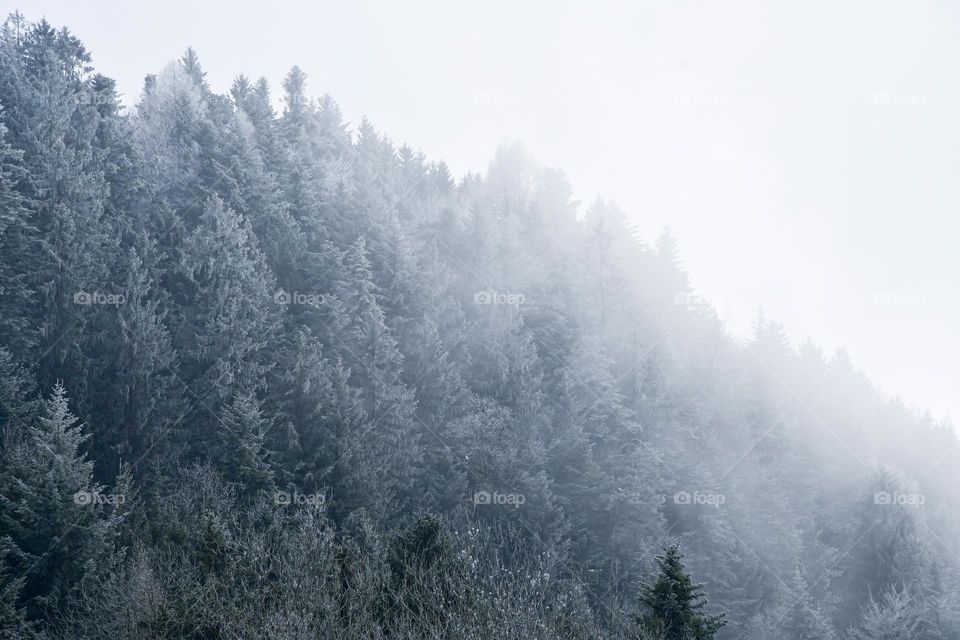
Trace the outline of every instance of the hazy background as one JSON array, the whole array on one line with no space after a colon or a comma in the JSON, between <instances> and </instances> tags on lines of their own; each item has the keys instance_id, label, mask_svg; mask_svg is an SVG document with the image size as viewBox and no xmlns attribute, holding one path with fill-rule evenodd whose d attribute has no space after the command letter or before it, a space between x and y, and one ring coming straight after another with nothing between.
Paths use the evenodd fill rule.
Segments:
<instances>
[{"instance_id":1,"label":"hazy background","mask_svg":"<svg viewBox=\"0 0 960 640\"><path fill-rule=\"evenodd\" d=\"M18 7L30 20L45 16L56 26L69 26L92 51L97 70L116 78L128 104L136 100L145 73L158 71L192 44L215 91L226 91L235 74L265 75L278 93L282 74L295 63L308 72L310 93L331 93L353 125L365 115L398 143L409 142L433 159L446 159L455 175L484 168L501 141L519 139L538 162L565 169L581 201L587 204L599 193L621 205L647 239L667 225L676 235L696 290L715 302L733 333L745 336L758 306L785 325L796 342L808 336L829 352L845 344L855 363L886 391L943 415L960 416L960 335L953 324L960 307L956 269L960 90L959 7L946 2L750 3L679 2L563 3L555 1L415 2L240 2L224 0L152 3L33 0L21 4L2 1L4 14Z\"/></svg>"}]
</instances>

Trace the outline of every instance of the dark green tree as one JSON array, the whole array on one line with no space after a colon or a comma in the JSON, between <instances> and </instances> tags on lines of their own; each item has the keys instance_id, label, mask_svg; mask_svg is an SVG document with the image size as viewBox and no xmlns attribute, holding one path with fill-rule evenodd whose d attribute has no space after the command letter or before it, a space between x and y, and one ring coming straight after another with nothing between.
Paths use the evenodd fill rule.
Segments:
<instances>
[{"instance_id":1,"label":"dark green tree","mask_svg":"<svg viewBox=\"0 0 960 640\"><path fill-rule=\"evenodd\" d=\"M705 613L707 603L702 584L694 583L686 572L678 542L664 549L664 553L657 558L659 573L654 582L643 588L639 600L646 610L639 615L638 624L640 631L660 635L667 640L711 640L725 624L726 613L713 615Z\"/></svg>"},{"instance_id":2,"label":"dark green tree","mask_svg":"<svg viewBox=\"0 0 960 640\"><path fill-rule=\"evenodd\" d=\"M19 600L25 581L24 577L15 575L7 562L7 558L11 552L12 541L8 539L0 539L0 640L22 640L35 637L35 627L26 620L26 612L21 606Z\"/></svg>"},{"instance_id":3,"label":"dark green tree","mask_svg":"<svg viewBox=\"0 0 960 640\"><path fill-rule=\"evenodd\" d=\"M13 573L22 583L20 602L31 620L37 620L58 610L82 582L110 569L113 563L113 534L119 509L126 497L107 493L106 488L93 482L93 462L82 453L81 446L88 436L69 409L66 391L59 384L43 402L39 414L22 436L3 449L3 472L0 476L0 549Z\"/></svg>"}]
</instances>

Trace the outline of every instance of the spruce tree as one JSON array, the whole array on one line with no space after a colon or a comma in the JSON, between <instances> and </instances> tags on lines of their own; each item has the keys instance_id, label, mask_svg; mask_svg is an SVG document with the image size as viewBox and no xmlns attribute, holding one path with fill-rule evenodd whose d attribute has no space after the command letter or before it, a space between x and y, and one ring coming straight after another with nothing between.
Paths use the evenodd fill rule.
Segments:
<instances>
[{"instance_id":1,"label":"spruce tree","mask_svg":"<svg viewBox=\"0 0 960 640\"><path fill-rule=\"evenodd\" d=\"M0 305L5 310L0 316L0 344L8 345L21 357L25 356L36 337L30 319L33 313L30 307L35 301L36 292L30 282L32 271L36 268L41 255L41 241L37 230L31 223L31 212L28 199L18 191L18 185L28 177L21 164L23 154L13 149L7 140L8 128L2 123L5 115L0 107Z\"/></svg>"},{"instance_id":2,"label":"spruce tree","mask_svg":"<svg viewBox=\"0 0 960 640\"><path fill-rule=\"evenodd\" d=\"M850 535L857 543L846 558L843 584L841 622L846 627L852 626L875 594L882 594L896 588L907 586L923 592L936 590L930 579L933 575L930 564L929 552L919 537L913 507L898 502L897 497L903 495L900 483L891 472L881 468L870 481L870 488L861 500L855 518L855 528Z\"/></svg>"},{"instance_id":3,"label":"spruce tree","mask_svg":"<svg viewBox=\"0 0 960 640\"><path fill-rule=\"evenodd\" d=\"M12 569L8 564L7 559L11 552L12 541L8 539L0 539L0 640L22 640L35 637L35 627L27 621L25 611L20 604L19 598L25 582L25 577L14 574Z\"/></svg>"},{"instance_id":4,"label":"spruce tree","mask_svg":"<svg viewBox=\"0 0 960 640\"><path fill-rule=\"evenodd\" d=\"M70 412L65 388L57 384L50 397L43 401L40 413L23 438L4 449L0 479L0 529L4 534L0 548L14 574L23 579L21 601L30 619L39 619L65 605L68 597L82 581L110 569L115 508L127 498L109 494L93 481L93 461L87 459L80 449L88 435Z\"/></svg>"},{"instance_id":5,"label":"spruce tree","mask_svg":"<svg viewBox=\"0 0 960 640\"><path fill-rule=\"evenodd\" d=\"M35 402L32 398L33 388L33 380L28 371L18 362L14 358L6 348L0 346L0 450L26 435L28 425L35 408Z\"/></svg>"},{"instance_id":6,"label":"spruce tree","mask_svg":"<svg viewBox=\"0 0 960 640\"><path fill-rule=\"evenodd\" d=\"M643 589L639 599L646 609L638 618L638 627L641 632L660 634L667 640L711 640L725 624L726 613L711 615L704 612L707 603L702 584L694 583L686 573L678 542L664 549L664 553L657 558L659 573L654 582Z\"/></svg>"},{"instance_id":7,"label":"spruce tree","mask_svg":"<svg viewBox=\"0 0 960 640\"><path fill-rule=\"evenodd\" d=\"M218 445L217 457L222 475L225 480L240 485L248 495L271 490L274 483L265 443L268 426L257 398L251 391L235 395L231 402L223 407L220 418L220 439Z\"/></svg>"},{"instance_id":8,"label":"spruce tree","mask_svg":"<svg viewBox=\"0 0 960 640\"><path fill-rule=\"evenodd\" d=\"M206 203L198 225L187 237L181 250L179 264L170 277L172 299L174 303L172 341L182 355L181 376L188 389L194 409L179 426L192 429L186 435L192 442L195 454L215 437L217 410L235 394L260 387L271 364L264 351L272 342L279 318L280 306L274 302L275 285L248 222L235 212L226 208L220 198L210 198Z\"/></svg>"},{"instance_id":9,"label":"spruce tree","mask_svg":"<svg viewBox=\"0 0 960 640\"><path fill-rule=\"evenodd\" d=\"M781 623L784 638L791 640L832 640L836 637L830 623L819 606L815 604L810 596L806 581L799 569L794 572L793 581L793 590L790 595L792 601L788 605L787 612Z\"/></svg>"},{"instance_id":10,"label":"spruce tree","mask_svg":"<svg viewBox=\"0 0 960 640\"><path fill-rule=\"evenodd\" d=\"M892 588L871 596L863 610L861 617L850 633L850 640L899 640L903 639L930 640L940 637L930 626L930 622L923 619L923 608L917 601L908 588Z\"/></svg>"}]
</instances>

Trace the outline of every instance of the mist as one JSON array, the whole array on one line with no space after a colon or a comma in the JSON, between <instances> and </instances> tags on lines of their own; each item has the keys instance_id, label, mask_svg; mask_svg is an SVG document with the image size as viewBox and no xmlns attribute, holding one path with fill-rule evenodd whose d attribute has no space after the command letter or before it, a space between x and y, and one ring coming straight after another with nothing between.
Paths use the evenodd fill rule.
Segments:
<instances>
[{"instance_id":1,"label":"mist","mask_svg":"<svg viewBox=\"0 0 960 640\"><path fill-rule=\"evenodd\" d=\"M278 86L285 68L300 64L319 91L333 94L354 126L365 116L394 139L445 161L455 175L484 170L499 144L520 141L538 162L564 170L584 207L600 195L619 204L644 237L652 241L665 226L677 237L697 291L712 301L732 332L746 338L758 307L784 323L795 346L809 337L831 352L843 347L883 390L940 419L957 414L958 357L960 342L947 319L958 313L956 284L949 272L958 196L948 175L957 169L956 78L960 70L953 31L958 11L951 3L815 3L772 7L765 3L606 3L593 7L540 2L452 6L434 1L401 6L366 1L273 9L267 21L257 3L175 3L142 8L103 2L114 17L106 21L89 5L43 1L34 10L80 32L106 74L116 79L125 104L135 104L147 69L162 69L174 52L193 46L202 56L211 86L223 93L240 71Z\"/></svg>"},{"instance_id":2,"label":"mist","mask_svg":"<svg viewBox=\"0 0 960 640\"><path fill-rule=\"evenodd\" d=\"M946 3L771 6L763 3L419 4L353 3L266 6L258 3L43 3L6 7L0 46L0 638L844 638L960 638L957 453L957 288L952 269L957 198L947 173L956 168L956 8Z\"/></svg>"}]
</instances>

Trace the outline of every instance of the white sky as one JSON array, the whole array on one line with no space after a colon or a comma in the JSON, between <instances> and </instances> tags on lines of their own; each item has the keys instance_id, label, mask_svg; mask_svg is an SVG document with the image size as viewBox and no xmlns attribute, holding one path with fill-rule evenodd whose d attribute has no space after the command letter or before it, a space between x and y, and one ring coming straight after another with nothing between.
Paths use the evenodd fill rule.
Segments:
<instances>
[{"instance_id":1,"label":"white sky","mask_svg":"<svg viewBox=\"0 0 960 640\"><path fill-rule=\"evenodd\" d=\"M365 115L392 139L419 147L432 159L445 159L455 174L484 169L501 141L519 139L539 163L564 168L584 204L600 194L619 203L649 239L667 224L678 238L696 290L716 303L734 334L745 335L758 305L784 324L796 341L810 337L828 352L842 345L880 387L940 416L960 416L960 333L954 323L960 307L957 261L960 145L960 4L911 0L852 2L688 2L681 0L571 3L539 0L466 2L261 2L213 0L160 2L45 0L0 0L4 14L18 7L31 21L45 15L55 26L68 26L92 51L97 70L117 79L128 104L138 95L143 79L193 45L215 91L225 91L236 73L267 77L276 91L284 71L298 63L309 75L310 92L332 94L352 124Z\"/></svg>"}]
</instances>

